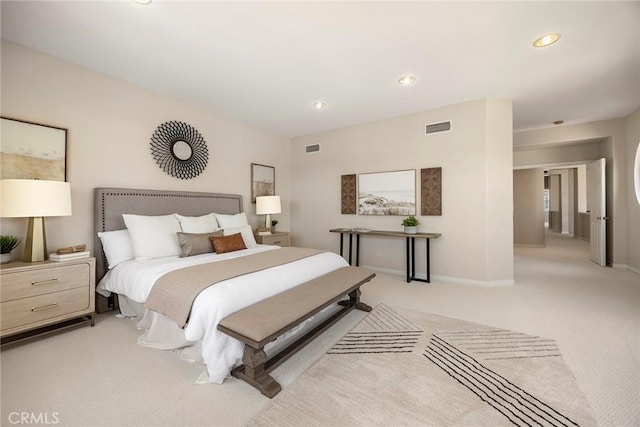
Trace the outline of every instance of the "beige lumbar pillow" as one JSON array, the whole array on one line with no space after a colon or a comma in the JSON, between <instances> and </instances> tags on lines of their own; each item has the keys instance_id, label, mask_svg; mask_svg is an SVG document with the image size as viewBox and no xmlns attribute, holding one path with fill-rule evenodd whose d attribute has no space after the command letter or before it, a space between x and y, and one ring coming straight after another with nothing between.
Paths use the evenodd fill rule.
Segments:
<instances>
[{"instance_id":1,"label":"beige lumbar pillow","mask_svg":"<svg viewBox=\"0 0 640 427\"><path fill-rule=\"evenodd\" d=\"M180 247L181 250L180 257L185 257L207 253L211 253L215 251L211 239L209 238L223 235L223 230L210 233L190 233L178 232L177 234Z\"/></svg>"}]
</instances>

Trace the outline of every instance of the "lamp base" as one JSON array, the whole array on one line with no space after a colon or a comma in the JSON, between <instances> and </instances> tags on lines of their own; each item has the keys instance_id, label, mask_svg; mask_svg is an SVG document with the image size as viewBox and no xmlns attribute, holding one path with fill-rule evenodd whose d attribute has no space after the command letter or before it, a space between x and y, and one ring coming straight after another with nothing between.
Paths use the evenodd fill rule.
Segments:
<instances>
[{"instance_id":1,"label":"lamp base","mask_svg":"<svg viewBox=\"0 0 640 427\"><path fill-rule=\"evenodd\" d=\"M44 218L42 217L30 217L28 221L27 236L25 240L25 247L23 261L26 262L38 262L46 260L47 251L45 231Z\"/></svg>"},{"instance_id":2,"label":"lamp base","mask_svg":"<svg viewBox=\"0 0 640 427\"><path fill-rule=\"evenodd\" d=\"M266 214L265 224L265 228L267 228L270 232L271 230L271 218L270 214Z\"/></svg>"}]
</instances>

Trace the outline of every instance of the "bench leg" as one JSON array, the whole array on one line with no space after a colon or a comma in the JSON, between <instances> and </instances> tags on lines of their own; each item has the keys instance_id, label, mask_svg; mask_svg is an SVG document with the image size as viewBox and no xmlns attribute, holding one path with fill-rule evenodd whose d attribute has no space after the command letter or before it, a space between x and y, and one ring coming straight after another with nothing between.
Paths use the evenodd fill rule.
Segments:
<instances>
[{"instance_id":1,"label":"bench leg","mask_svg":"<svg viewBox=\"0 0 640 427\"><path fill-rule=\"evenodd\" d=\"M352 306L356 309L367 312L370 312L372 309L372 307L360 301L361 290L358 288L349 293L349 301L342 301L338 302L339 305L348 306Z\"/></svg>"},{"instance_id":2,"label":"bench leg","mask_svg":"<svg viewBox=\"0 0 640 427\"><path fill-rule=\"evenodd\" d=\"M243 367L232 372L233 376L243 380L259 390L265 396L272 398L281 391L281 387L279 383L275 381L272 377L265 372L265 364L267 357L263 349L255 349L245 344L243 359Z\"/></svg>"}]
</instances>

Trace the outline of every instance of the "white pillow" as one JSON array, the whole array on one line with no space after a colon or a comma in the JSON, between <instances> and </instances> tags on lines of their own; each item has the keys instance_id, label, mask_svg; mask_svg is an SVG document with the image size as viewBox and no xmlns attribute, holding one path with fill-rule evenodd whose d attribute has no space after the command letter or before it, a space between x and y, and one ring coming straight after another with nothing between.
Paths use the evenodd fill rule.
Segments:
<instances>
[{"instance_id":1,"label":"white pillow","mask_svg":"<svg viewBox=\"0 0 640 427\"><path fill-rule=\"evenodd\" d=\"M219 228L215 215L212 213L198 217L184 216L176 214L176 216L184 233L194 233L198 234L216 232Z\"/></svg>"},{"instance_id":2,"label":"white pillow","mask_svg":"<svg viewBox=\"0 0 640 427\"><path fill-rule=\"evenodd\" d=\"M247 248L249 248L257 245L252 229L248 224L244 226L238 227L224 228L224 235L226 236L238 233L241 233L243 239Z\"/></svg>"},{"instance_id":3,"label":"white pillow","mask_svg":"<svg viewBox=\"0 0 640 427\"><path fill-rule=\"evenodd\" d=\"M229 228L236 227L240 227L248 225L246 214L244 212L233 215L223 214L215 214L219 227L224 229Z\"/></svg>"},{"instance_id":4,"label":"white pillow","mask_svg":"<svg viewBox=\"0 0 640 427\"><path fill-rule=\"evenodd\" d=\"M123 218L129 232L135 257L138 260L149 259L180 255L180 248L176 232L181 232L180 224L175 214L160 216L148 216L127 214L123 214Z\"/></svg>"},{"instance_id":5,"label":"white pillow","mask_svg":"<svg viewBox=\"0 0 640 427\"><path fill-rule=\"evenodd\" d=\"M100 238L105 255L107 259L108 269L110 269L123 262L134 259L134 254L131 241L128 230L122 230L103 232L98 232L98 237Z\"/></svg>"}]
</instances>

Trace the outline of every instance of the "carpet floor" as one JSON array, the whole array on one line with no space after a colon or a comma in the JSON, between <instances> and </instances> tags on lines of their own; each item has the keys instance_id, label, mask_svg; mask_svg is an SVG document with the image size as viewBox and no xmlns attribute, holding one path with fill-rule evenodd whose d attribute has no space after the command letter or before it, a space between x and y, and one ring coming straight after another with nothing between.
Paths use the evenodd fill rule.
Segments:
<instances>
[{"instance_id":1,"label":"carpet floor","mask_svg":"<svg viewBox=\"0 0 640 427\"><path fill-rule=\"evenodd\" d=\"M502 287L470 286L441 281L432 275L432 284L404 282L404 277L381 273L363 288L362 300L371 306L386 305L409 317L409 312L427 313L554 340L564 360L573 373L599 425L621 427L640 426L640 276L625 270L600 267L589 261L589 243L561 235L549 235L546 248L515 248L515 285ZM199 385L194 383L203 371L202 365L184 362L174 353L139 347L136 342L139 335L134 322L107 313L97 316L96 327L82 327L2 349L0 353L0 425L9 425L22 414L45 417L61 426L244 426L269 407L272 402L246 383L230 377L221 385ZM363 312L353 311L271 373L286 393L317 366L314 362L323 357L367 315ZM433 377L451 378L430 361ZM504 423L505 417L493 409L487 408L496 423ZM430 342L423 336L420 365L424 368L426 359L422 354ZM416 383L422 380L417 369L407 381ZM517 384L536 396L535 389L525 384ZM471 392L466 392L469 400L480 400ZM365 372L371 376L374 370L371 363ZM363 368L357 367L353 371L359 374ZM449 378L448 388L455 386ZM450 402L440 401L445 408ZM350 356L326 355L334 358ZM326 413L334 408L327 405Z\"/></svg>"},{"instance_id":2,"label":"carpet floor","mask_svg":"<svg viewBox=\"0 0 640 427\"><path fill-rule=\"evenodd\" d=\"M399 425L432 426L488 425L589 426L596 425L587 401L579 389L574 376L563 361L560 349L554 340L410 310L393 308L380 304L289 387L274 398L269 407L248 425L257 426L339 426Z\"/></svg>"}]
</instances>

